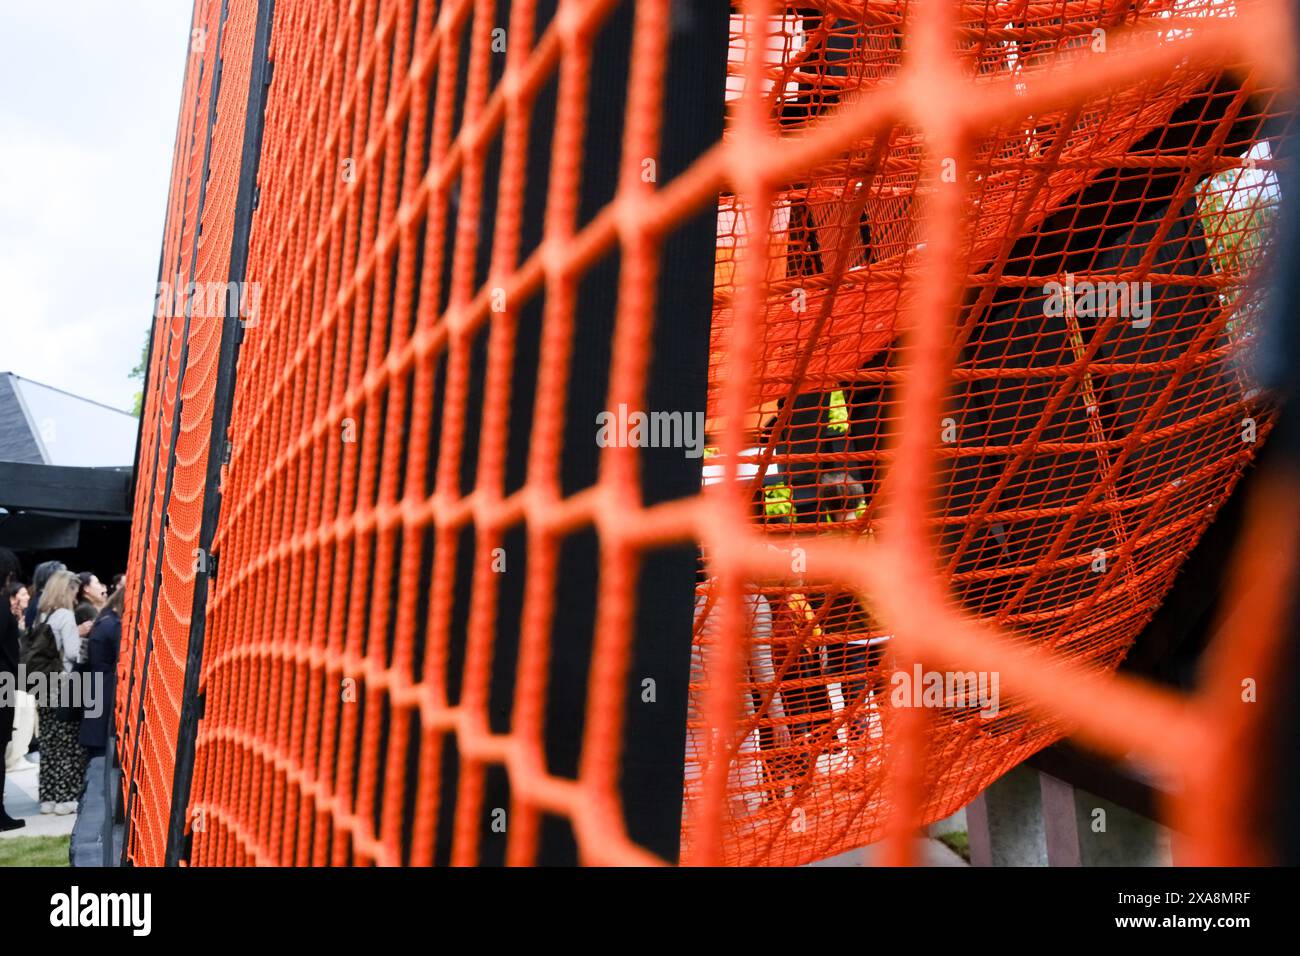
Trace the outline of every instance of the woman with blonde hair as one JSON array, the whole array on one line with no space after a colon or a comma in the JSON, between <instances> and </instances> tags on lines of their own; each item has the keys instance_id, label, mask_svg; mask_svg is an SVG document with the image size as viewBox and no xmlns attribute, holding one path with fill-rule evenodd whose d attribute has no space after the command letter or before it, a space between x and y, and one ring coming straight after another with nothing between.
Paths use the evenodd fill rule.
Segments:
<instances>
[{"instance_id":1,"label":"woman with blonde hair","mask_svg":"<svg viewBox=\"0 0 1300 956\"><path fill-rule=\"evenodd\" d=\"M50 692L38 710L40 743L39 784L40 809L42 813L68 814L74 812L82 789L87 755L78 740L78 724L61 718L62 701L55 699L58 691L67 692L67 685L50 680ZM76 575L65 569L52 574L41 594L37 619L29 640L25 661L30 669L56 675L60 672L71 672L81 656L81 637L74 613L74 605L80 583Z\"/></svg>"}]
</instances>

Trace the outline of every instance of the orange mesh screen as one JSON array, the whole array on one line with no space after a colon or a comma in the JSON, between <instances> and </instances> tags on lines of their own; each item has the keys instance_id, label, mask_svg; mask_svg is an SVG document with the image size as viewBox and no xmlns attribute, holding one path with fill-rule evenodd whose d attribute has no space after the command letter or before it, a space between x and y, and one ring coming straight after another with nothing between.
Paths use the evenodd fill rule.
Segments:
<instances>
[{"instance_id":1,"label":"orange mesh screen","mask_svg":"<svg viewBox=\"0 0 1300 956\"><path fill-rule=\"evenodd\" d=\"M177 384L180 376L184 322L167 311L153 323L147 386L143 396L141 441L136 466L136 490L123 619L123 641L119 658L119 686L123 689L115 699L124 782L132 777L140 730L139 697L143 683L148 631L154 612L153 587L161 537L164 488L170 459ZM199 1L193 10L191 43L185 73L158 279L188 270L197 226L208 94L211 88L209 66L205 69L205 43L213 4Z\"/></svg>"},{"instance_id":2,"label":"orange mesh screen","mask_svg":"<svg viewBox=\"0 0 1300 956\"><path fill-rule=\"evenodd\" d=\"M911 830L961 807L998 775L1067 732L1105 752L1132 755L1184 780L1183 799L1168 811L1204 862L1252 859L1230 811L1241 796L1218 777L1239 726L1221 717L1234 678L1214 670L1203 699L1187 700L1113 673L1269 427L1239 368L1260 312L1252 287L1275 200L1288 29L1277 4L1210 1L740 4L731 21L725 139L682 173L659 182L643 173L659 147L672 3L636 0L622 143L587 121L588 68L617 1L534 2L371 0L342 8L280 0L270 40L274 64L248 273L266 289L258 332L242 346L231 429L234 451L215 543L222 567L209 608L191 817L194 864L432 863L437 832L449 829L451 863L480 860L490 776L509 776L507 863L535 862L550 818L567 820L587 864L654 862L629 833L618 787L637 569L654 551L692 542L702 551L686 741L682 853L687 863L795 864ZM595 484L562 493L566 382L594 370L568 367L582 279L617 258L621 286L608 363L609 407L645 408L657 256L690 215L717 210L707 416L711 445L700 496L645 506L635 448L604 447ZM557 565L566 540L594 532L603 548L578 775L556 774L543 755ZM894 676L918 665L998 674L1003 694L996 717L945 699L934 707L888 707ZM512 359L527 303L543 300L533 418L513 421L492 398L511 389ZM497 621L491 549L519 527L528 528L524 615ZM523 242L527 139L537 122L554 124L542 242ZM618 193L590 219L577 211L583 150L620 150ZM511 633L521 645L507 730L489 716L494 653ZM531 432L526 480L508 488L503 448L515 429ZM157 547L155 518L138 499L133 561ZM446 741L459 753L455 805L439 802ZM495 186L496 228L486 249L477 228L488 182ZM150 397L159 426L144 445L165 457L166 396ZM468 620L454 623L457 579L471 582ZM162 593L183 588L184 568L167 563ZM539 91L555 84L555 116L537 115ZM455 626L467 631L463 661L450 654ZM167 704L146 713L165 736ZM487 401L471 399L474 377L485 376Z\"/></svg>"},{"instance_id":3,"label":"orange mesh screen","mask_svg":"<svg viewBox=\"0 0 1300 956\"><path fill-rule=\"evenodd\" d=\"M122 658L133 670L123 706L128 727L139 711L145 718L121 740L128 814L126 857L136 865L162 865L170 816L184 678L194 596L195 575L208 565L199 543L222 328L222 315L229 306L227 287L256 9L256 2L229 2L222 19L222 2L197 4L180 135L189 136L183 214L190 226L181 230L173 260L165 244L156 328L169 330L171 345L167 376L151 380L150 397L166 407L149 439L163 442L168 465L151 483L139 482L136 506L153 499L149 536L142 546L144 600L125 620L131 646ZM208 130L214 71L221 70L214 124ZM155 602L152 593L154 562L160 562L160 585ZM190 281L196 284L192 296L180 291ZM193 96L187 91L194 76Z\"/></svg>"},{"instance_id":4,"label":"orange mesh screen","mask_svg":"<svg viewBox=\"0 0 1300 956\"><path fill-rule=\"evenodd\" d=\"M880 114L852 146L803 164L795 184L778 178L758 193L769 218L758 292L738 287L732 251L745 244L755 204L725 195L720 208L711 409L718 433L741 411L742 463L762 491L763 532L780 543L800 579L746 584L739 728L727 776L719 860L730 863L801 863L881 838L896 802L886 787L888 765L898 760L895 700L912 700L916 673L900 621L876 591L884 583L909 604L922 593L887 544L891 505L930 492L915 560L932 569L969 621L1014 632L1017 641L1105 671L1118 665L1250 458L1268 423L1239 368L1259 309L1253 293L1241 294L1278 197L1270 161L1285 110L1248 62L1230 71L1189 58L1166 69L1144 69L1113 89L1106 78L1125 59L1168 55L1204 37L1206 16L1233 13L1225 4L1169 3L1131 13L1121 4L1032 4L994 24L955 18L955 70L968 87L976 122L932 104L949 93L930 73L906 102L906 39L924 36L883 11L877 22L794 12L762 18L763 68L744 72L754 21L734 17L732 87L738 98L756 81L764 91L763 135L828 139L837 115ZM977 670L963 667L1000 706L972 705L953 684L921 721L926 758L917 770L919 824L949 816L1004 772L1064 733L1069 724ZM924 308L945 307L954 318L933 358L952 364L921 438L933 477L888 488L890 464L897 477L906 388L919 360L906 335ZM806 538L874 546L879 532L883 549L860 553L875 586L859 599L838 574L813 576ZM751 314L762 310L751 346L757 384L743 404L724 386L736 378L735 314ZM706 669L700 668L692 716L692 765L707 766ZM1097 73L1098 86L1019 108L1042 85L1074 82ZM711 585L703 587L697 632L707 660L717 613ZM936 241L953 273L937 297ZM926 234L927 211L946 229Z\"/></svg>"}]
</instances>

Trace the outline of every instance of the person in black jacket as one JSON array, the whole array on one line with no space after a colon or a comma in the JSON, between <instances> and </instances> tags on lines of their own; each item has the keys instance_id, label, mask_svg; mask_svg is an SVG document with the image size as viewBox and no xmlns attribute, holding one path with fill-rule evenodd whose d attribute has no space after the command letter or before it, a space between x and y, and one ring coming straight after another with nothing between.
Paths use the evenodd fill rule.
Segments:
<instances>
[{"instance_id":1,"label":"person in black jacket","mask_svg":"<svg viewBox=\"0 0 1300 956\"><path fill-rule=\"evenodd\" d=\"M103 754L107 743L109 728L114 717L116 670L121 637L121 615L124 602L124 588L115 590L95 621L88 638L88 665L95 692L93 706L86 707L80 726L79 739L91 757Z\"/></svg>"},{"instance_id":2,"label":"person in black jacket","mask_svg":"<svg viewBox=\"0 0 1300 956\"><path fill-rule=\"evenodd\" d=\"M7 601L0 603L0 832L24 827L26 822L10 817L4 808L5 761L4 753L12 733L15 713L19 658L19 628ZM7 579L11 572L16 573L16 569L0 568L0 579Z\"/></svg>"}]
</instances>

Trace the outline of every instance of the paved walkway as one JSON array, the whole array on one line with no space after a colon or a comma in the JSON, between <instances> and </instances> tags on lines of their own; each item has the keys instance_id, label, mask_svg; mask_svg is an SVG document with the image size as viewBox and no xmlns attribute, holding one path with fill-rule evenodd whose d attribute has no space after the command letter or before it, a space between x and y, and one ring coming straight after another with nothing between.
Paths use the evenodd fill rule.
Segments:
<instances>
[{"instance_id":1,"label":"paved walkway","mask_svg":"<svg viewBox=\"0 0 1300 956\"><path fill-rule=\"evenodd\" d=\"M108 838L105 827L109 793L120 784L120 776L116 770L108 781L106 791L104 756L91 758L87 771L87 786L74 815L40 814L38 798L38 773L35 763L30 770L7 773L5 783L5 807L9 815L27 820L27 826L0 834L0 839L31 836L72 836L71 859L74 866L101 867L105 865L105 843ZM114 845L108 859L112 864L121 858L122 825L116 824L111 829Z\"/></svg>"},{"instance_id":2,"label":"paved walkway","mask_svg":"<svg viewBox=\"0 0 1300 956\"><path fill-rule=\"evenodd\" d=\"M931 867L966 867L970 865L954 851L937 839L930 838L917 840L915 858L917 865ZM882 844L876 844L860 849L851 851L808 864L811 867L859 867L881 865Z\"/></svg>"},{"instance_id":3,"label":"paved walkway","mask_svg":"<svg viewBox=\"0 0 1300 956\"><path fill-rule=\"evenodd\" d=\"M960 855L939 839L940 835L966 831L967 827L965 809L932 824L927 829L927 837L916 839L915 860L919 866L948 867L966 867L971 866ZM808 864L814 867L847 867L880 865L883 844L876 844Z\"/></svg>"},{"instance_id":4,"label":"paved walkway","mask_svg":"<svg viewBox=\"0 0 1300 956\"><path fill-rule=\"evenodd\" d=\"M59 836L71 834L76 818L75 814L60 815L39 813L37 763L32 763L31 768L17 771L7 771L5 779L4 805L8 815L28 821L26 827L0 833L0 839L29 836Z\"/></svg>"}]
</instances>

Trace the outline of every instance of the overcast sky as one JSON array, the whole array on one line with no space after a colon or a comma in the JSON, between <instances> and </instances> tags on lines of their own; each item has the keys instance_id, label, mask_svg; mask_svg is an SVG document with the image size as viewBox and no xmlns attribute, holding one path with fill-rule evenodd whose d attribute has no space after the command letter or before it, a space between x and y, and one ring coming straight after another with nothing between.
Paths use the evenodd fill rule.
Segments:
<instances>
[{"instance_id":1,"label":"overcast sky","mask_svg":"<svg viewBox=\"0 0 1300 956\"><path fill-rule=\"evenodd\" d=\"M127 379L138 359L153 307L164 215L191 16L188 0L57 0L53 2L0 1L0 259L0 371L8 371L127 410L140 383Z\"/></svg>"}]
</instances>

